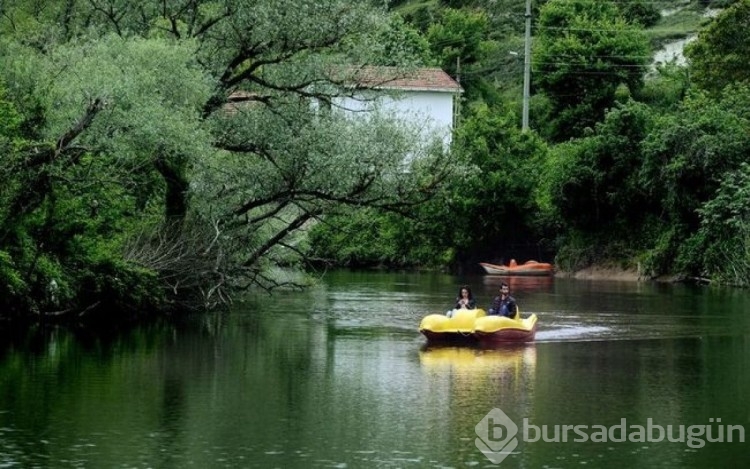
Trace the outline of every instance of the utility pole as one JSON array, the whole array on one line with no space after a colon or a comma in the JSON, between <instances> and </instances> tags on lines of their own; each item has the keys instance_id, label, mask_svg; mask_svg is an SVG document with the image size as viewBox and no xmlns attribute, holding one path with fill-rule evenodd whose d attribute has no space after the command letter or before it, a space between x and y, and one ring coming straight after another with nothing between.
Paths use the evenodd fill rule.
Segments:
<instances>
[{"instance_id":1,"label":"utility pole","mask_svg":"<svg viewBox=\"0 0 750 469\"><path fill-rule=\"evenodd\" d=\"M461 97L459 92L454 95L455 107L455 111L453 119L453 125L455 129L458 125L460 116L461 106ZM456 60L456 81L460 88L461 85L461 78L460 59L459 55Z\"/></svg>"},{"instance_id":2,"label":"utility pole","mask_svg":"<svg viewBox=\"0 0 750 469\"><path fill-rule=\"evenodd\" d=\"M523 96L522 127L522 131L526 132L529 128L529 112L530 90L531 49L531 0L526 0L525 27L524 61L524 73Z\"/></svg>"}]
</instances>

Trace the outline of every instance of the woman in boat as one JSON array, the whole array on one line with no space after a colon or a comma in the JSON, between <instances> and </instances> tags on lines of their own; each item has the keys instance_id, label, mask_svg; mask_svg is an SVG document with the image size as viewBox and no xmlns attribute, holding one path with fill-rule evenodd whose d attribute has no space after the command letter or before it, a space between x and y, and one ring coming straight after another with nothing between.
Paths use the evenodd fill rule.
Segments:
<instances>
[{"instance_id":1,"label":"woman in boat","mask_svg":"<svg viewBox=\"0 0 750 469\"><path fill-rule=\"evenodd\" d=\"M463 285L459 290L456 300L455 309L476 309L476 301L471 290L469 286Z\"/></svg>"},{"instance_id":2,"label":"woman in boat","mask_svg":"<svg viewBox=\"0 0 750 469\"><path fill-rule=\"evenodd\" d=\"M510 294L508 283L502 282L500 288L500 295L495 297L488 311L488 315L498 315L508 317L512 319L516 316L517 306L515 299Z\"/></svg>"},{"instance_id":3,"label":"woman in boat","mask_svg":"<svg viewBox=\"0 0 750 469\"><path fill-rule=\"evenodd\" d=\"M476 301L473 296L473 294L470 287L465 285L460 287L455 302L454 309L448 311L446 314L448 317L452 317L457 310L464 309L476 309Z\"/></svg>"}]
</instances>

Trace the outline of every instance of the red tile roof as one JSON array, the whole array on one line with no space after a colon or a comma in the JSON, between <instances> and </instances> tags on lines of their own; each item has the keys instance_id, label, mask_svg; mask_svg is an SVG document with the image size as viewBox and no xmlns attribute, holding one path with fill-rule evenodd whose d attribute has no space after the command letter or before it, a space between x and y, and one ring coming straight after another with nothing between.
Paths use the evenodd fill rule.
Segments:
<instances>
[{"instance_id":1,"label":"red tile roof","mask_svg":"<svg viewBox=\"0 0 750 469\"><path fill-rule=\"evenodd\" d=\"M351 70L347 74L347 81L354 82L356 86L386 89L418 90L429 91L462 92L461 86L441 68L421 68L410 70L406 70L393 67L379 67L370 66Z\"/></svg>"},{"instance_id":2,"label":"red tile roof","mask_svg":"<svg viewBox=\"0 0 750 469\"><path fill-rule=\"evenodd\" d=\"M359 68L338 69L331 74L334 81L356 87L363 88L421 91L432 91L458 93L463 91L460 85L444 71L439 68L420 68L407 70L395 67L386 67L366 66ZM227 103L223 107L226 112L233 114L247 106L257 105L260 100L258 93L240 90L235 90L228 97Z\"/></svg>"}]
</instances>

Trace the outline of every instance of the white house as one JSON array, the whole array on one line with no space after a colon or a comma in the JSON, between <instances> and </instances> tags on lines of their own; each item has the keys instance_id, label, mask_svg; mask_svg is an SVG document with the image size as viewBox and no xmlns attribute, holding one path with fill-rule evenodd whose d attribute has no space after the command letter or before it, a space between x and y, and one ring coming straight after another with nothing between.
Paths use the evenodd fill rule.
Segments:
<instances>
[{"instance_id":1,"label":"white house","mask_svg":"<svg viewBox=\"0 0 750 469\"><path fill-rule=\"evenodd\" d=\"M407 70L391 67L368 66L332 72L333 80L346 90L341 96L333 98L331 104L337 108L353 116L364 115L377 110L392 114L396 118L414 125L426 139L438 135L443 141L445 148L450 146L453 131L457 116L458 103L463 90L459 84L440 68L422 68ZM224 111L231 115L259 101L257 92L235 91L230 95ZM320 107L322 103L315 102L314 107Z\"/></svg>"},{"instance_id":2,"label":"white house","mask_svg":"<svg viewBox=\"0 0 750 469\"><path fill-rule=\"evenodd\" d=\"M446 148L450 145L454 126L457 116L457 109L462 87L441 68L422 68L411 70L405 70L392 67L366 67L347 73L348 86L355 89L350 97L340 97L333 100L335 106L352 113L367 113L376 109L393 113L396 117L420 126L423 135L432 135L435 131L441 135Z\"/></svg>"}]
</instances>

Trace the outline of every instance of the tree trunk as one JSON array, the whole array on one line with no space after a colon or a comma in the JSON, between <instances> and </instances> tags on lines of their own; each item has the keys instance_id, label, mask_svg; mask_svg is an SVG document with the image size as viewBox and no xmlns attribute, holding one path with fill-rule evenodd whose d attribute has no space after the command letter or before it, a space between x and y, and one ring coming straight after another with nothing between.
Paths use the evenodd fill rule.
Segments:
<instances>
[{"instance_id":1,"label":"tree trunk","mask_svg":"<svg viewBox=\"0 0 750 469\"><path fill-rule=\"evenodd\" d=\"M156 157L155 166L164 179L166 185L165 198L165 215L167 223L175 229L175 234L178 234L187 214L188 206L188 196L189 182L186 177L183 165L178 162L168 161L162 157Z\"/></svg>"}]
</instances>

